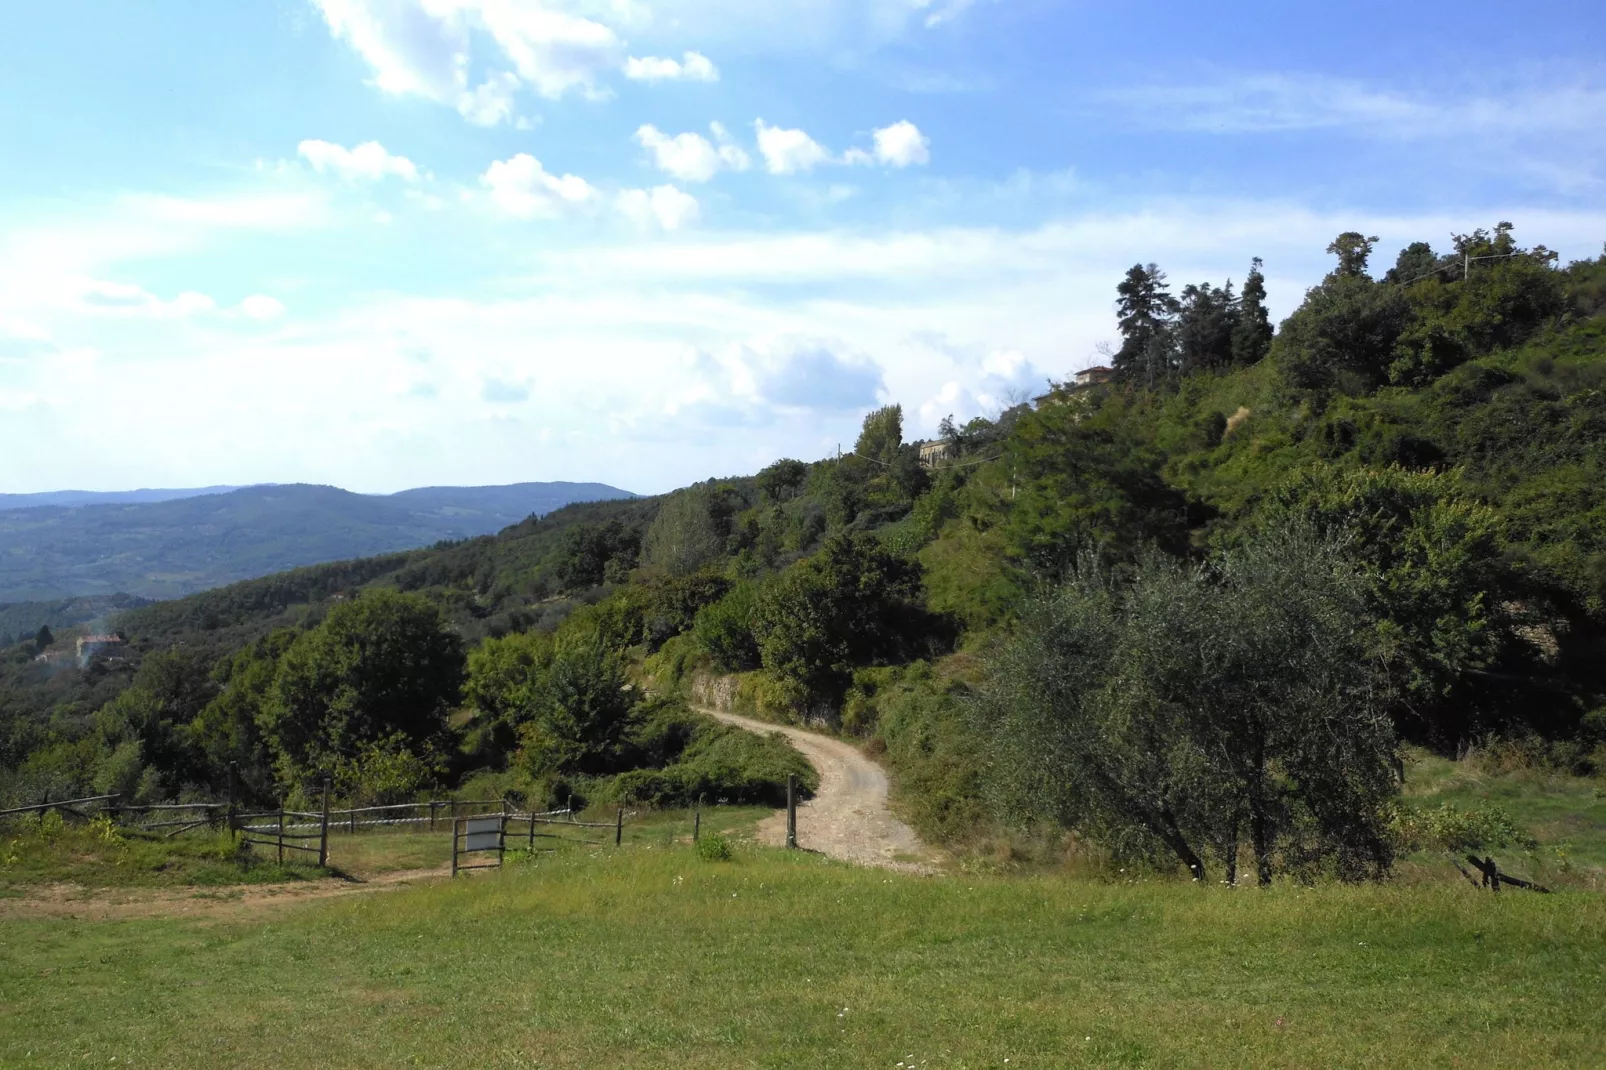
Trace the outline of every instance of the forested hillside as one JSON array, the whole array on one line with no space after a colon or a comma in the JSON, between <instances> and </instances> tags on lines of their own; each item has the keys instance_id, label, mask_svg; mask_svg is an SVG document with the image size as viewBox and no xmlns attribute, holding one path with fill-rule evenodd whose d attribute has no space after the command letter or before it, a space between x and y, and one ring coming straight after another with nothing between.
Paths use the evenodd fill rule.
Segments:
<instances>
[{"instance_id":1,"label":"forested hillside","mask_svg":"<svg viewBox=\"0 0 1606 1070\"><path fill-rule=\"evenodd\" d=\"M630 493L600 484L530 483L499 487L420 488L386 496L356 494L332 487L302 485L260 486L152 500L106 503L0 505L0 602L57 600L73 596L127 594L149 598L174 597L300 566L428 546L439 541L484 535L573 502L628 497ZM15 497L72 499L72 494ZM143 495L180 492L134 492Z\"/></svg>"},{"instance_id":2,"label":"forested hillside","mask_svg":"<svg viewBox=\"0 0 1606 1070\"><path fill-rule=\"evenodd\" d=\"M736 700L775 718L818 717L871 741L895 773L909 814L928 836L951 840L982 820L1017 829L1071 828L1116 855L1233 879L1243 851L1264 881L1279 873L1381 876L1416 828L1396 800L1402 740L1445 751L1499 738L1539 761L1589 775L1606 762L1606 256L1561 267L1546 249L1522 249L1506 224L1457 238L1444 255L1419 242L1374 274L1371 237L1351 232L1332 243L1336 266L1274 332L1266 317L1257 261L1243 284L1189 283L1174 294L1158 266L1136 265L1116 289L1122 338L1109 384L1059 387L1037 404L943 428L947 457L925 468L894 404L868 415L852 455L814 462L781 459L753 477L713 480L658 498L572 506L493 536L409 554L303 569L120 614L130 656L84 668L38 662L32 640L5 655L3 760L10 792L121 790L151 796L221 792L231 761L264 798L305 790L326 774L346 793L378 798L480 774L527 792L615 791L623 797L665 800L726 783L731 764L700 757L662 697L732 674Z\"/></svg>"}]
</instances>

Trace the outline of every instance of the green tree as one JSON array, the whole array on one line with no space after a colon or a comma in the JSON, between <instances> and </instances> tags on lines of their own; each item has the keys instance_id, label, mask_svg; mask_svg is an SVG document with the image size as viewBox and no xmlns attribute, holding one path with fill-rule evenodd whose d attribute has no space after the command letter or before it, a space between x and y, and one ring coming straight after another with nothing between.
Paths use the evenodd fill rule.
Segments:
<instances>
[{"instance_id":1,"label":"green tree","mask_svg":"<svg viewBox=\"0 0 1606 1070\"><path fill-rule=\"evenodd\" d=\"M1428 243L1419 241L1410 244L1401 250L1394 265L1385 276L1385 281L1397 285L1408 285L1430 277L1442 269L1441 260Z\"/></svg>"},{"instance_id":2,"label":"green tree","mask_svg":"<svg viewBox=\"0 0 1606 1070\"><path fill-rule=\"evenodd\" d=\"M34 642L37 649L42 651L53 645L55 641L54 635L48 625L41 625L35 635Z\"/></svg>"},{"instance_id":3,"label":"green tree","mask_svg":"<svg viewBox=\"0 0 1606 1070\"><path fill-rule=\"evenodd\" d=\"M865 417L854 451L858 456L888 466L896 459L903 444L902 413L901 405L895 404L876 409Z\"/></svg>"},{"instance_id":4,"label":"green tree","mask_svg":"<svg viewBox=\"0 0 1606 1070\"><path fill-rule=\"evenodd\" d=\"M752 630L765 670L798 684L816 699L838 700L846 687L854 667L883 661L898 654L926 622L918 604L921 591L920 564L892 553L875 537L860 533L841 533L829 537L814 556L793 566L759 591L752 612Z\"/></svg>"},{"instance_id":5,"label":"green tree","mask_svg":"<svg viewBox=\"0 0 1606 1070\"><path fill-rule=\"evenodd\" d=\"M720 530L721 511L715 493L705 486L696 486L670 495L662 504L643 541L643 555L646 563L670 576L684 576L695 572L721 558L725 550L725 532ZM728 522L729 512L727 508L722 515Z\"/></svg>"},{"instance_id":6,"label":"green tree","mask_svg":"<svg viewBox=\"0 0 1606 1070\"><path fill-rule=\"evenodd\" d=\"M446 716L460 698L465 663L462 639L445 622L437 608L421 597L376 588L334 607L322 623L298 638L283 655L272 692L261 713L260 725L283 782L310 784L335 770L336 761L354 759L368 745L400 737L415 754L444 753L451 739Z\"/></svg>"},{"instance_id":7,"label":"green tree","mask_svg":"<svg viewBox=\"0 0 1606 1070\"><path fill-rule=\"evenodd\" d=\"M1394 741L1388 718L1372 699L1377 690L1366 649L1355 641L1365 617L1358 582L1334 544L1298 528L1272 533L1196 567L1154 554L1143 557L1127 583L1084 556L1062 587L1029 603L1015 637L992 659L988 683L974 707L974 723L991 745L991 769L1006 809L1018 817L1057 818L1126 856L1171 857L1200 880L1210 879L1209 856L1214 855L1232 883L1241 849L1247 849L1262 885L1281 872L1305 875L1324 869L1349 880L1383 874L1391 861L1381 807L1394 791Z\"/></svg>"},{"instance_id":8,"label":"green tree","mask_svg":"<svg viewBox=\"0 0 1606 1070\"><path fill-rule=\"evenodd\" d=\"M752 582L741 582L718 601L699 610L694 620L694 630L699 646L709 654L722 671L737 672L755 669L761 665L760 653L753 632L753 618L757 588Z\"/></svg>"},{"instance_id":9,"label":"green tree","mask_svg":"<svg viewBox=\"0 0 1606 1070\"><path fill-rule=\"evenodd\" d=\"M641 549L640 534L614 519L601 524L579 524L569 529L556 556L554 571L564 587L571 589L595 587L606 582L615 583L624 581L635 566Z\"/></svg>"},{"instance_id":10,"label":"green tree","mask_svg":"<svg viewBox=\"0 0 1606 1070\"><path fill-rule=\"evenodd\" d=\"M1186 285L1181 293L1174 331L1180 370L1184 374L1227 368L1233 361L1233 337L1241 314L1230 281L1223 288L1216 288L1207 283Z\"/></svg>"},{"instance_id":11,"label":"green tree","mask_svg":"<svg viewBox=\"0 0 1606 1070\"><path fill-rule=\"evenodd\" d=\"M1258 363L1270 349L1274 333L1265 301L1267 297L1261 259L1256 257L1245 280L1239 306L1239 314L1231 339L1232 364L1240 366L1248 366Z\"/></svg>"},{"instance_id":12,"label":"green tree","mask_svg":"<svg viewBox=\"0 0 1606 1070\"><path fill-rule=\"evenodd\" d=\"M1334 273L1337 278L1354 278L1365 277L1369 259L1375 245L1380 239L1376 236L1368 237L1353 231L1340 234L1326 249L1329 254L1336 255L1339 261Z\"/></svg>"},{"instance_id":13,"label":"green tree","mask_svg":"<svg viewBox=\"0 0 1606 1070\"><path fill-rule=\"evenodd\" d=\"M1396 345L1415 319L1409 300L1398 287L1377 283L1365 275L1339 271L1328 276L1320 285L1311 289L1299 309L1283 323L1271 350L1287 382L1296 388L1317 389L1336 386L1369 389L1385 380L1394 361Z\"/></svg>"},{"instance_id":14,"label":"green tree","mask_svg":"<svg viewBox=\"0 0 1606 1070\"><path fill-rule=\"evenodd\" d=\"M1118 325L1123 341L1112 362L1117 375L1125 381L1152 387L1172 374L1176 366L1172 321L1178 310L1177 300L1169 293L1164 272L1152 263L1133 265L1117 288Z\"/></svg>"},{"instance_id":15,"label":"green tree","mask_svg":"<svg viewBox=\"0 0 1606 1070\"><path fill-rule=\"evenodd\" d=\"M475 728L488 736L488 747L500 753L510 752L516 744L519 728L535 714L545 700L547 679L555 652L552 635L540 633L514 633L503 637L488 639L468 654L464 697L476 710Z\"/></svg>"},{"instance_id":16,"label":"green tree","mask_svg":"<svg viewBox=\"0 0 1606 1070\"><path fill-rule=\"evenodd\" d=\"M779 503L793 498L808 476L808 464L794 459L784 458L774 462L759 472L756 479L761 494L770 502Z\"/></svg>"},{"instance_id":17,"label":"green tree","mask_svg":"<svg viewBox=\"0 0 1606 1070\"><path fill-rule=\"evenodd\" d=\"M557 772L600 774L614 771L622 742L632 723L638 696L628 687L623 663L618 653L599 641L593 639L559 646L545 675L544 685L531 717L521 728L522 762L534 773Z\"/></svg>"},{"instance_id":18,"label":"green tree","mask_svg":"<svg viewBox=\"0 0 1606 1070\"><path fill-rule=\"evenodd\" d=\"M1501 605L1512 582L1502 556L1498 513L1466 496L1459 488L1460 473L1410 471L1397 467L1358 470L1324 465L1300 472L1271 495L1256 526L1264 531L1304 522L1339 541L1362 581L1372 633L1372 653L1388 669L1402 729L1435 743L1458 743L1481 727L1478 674L1496 661L1511 635Z\"/></svg>"}]
</instances>

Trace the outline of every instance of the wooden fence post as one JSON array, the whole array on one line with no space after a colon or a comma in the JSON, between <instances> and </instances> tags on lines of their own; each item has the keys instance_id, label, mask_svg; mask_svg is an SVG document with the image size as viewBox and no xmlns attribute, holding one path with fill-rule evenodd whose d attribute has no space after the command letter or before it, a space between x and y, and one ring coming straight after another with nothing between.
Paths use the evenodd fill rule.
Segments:
<instances>
[{"instance_id":1,"label":"wooden fence post","mask_svg":"<svg viewBox=\"0 0 1606 1070\"><path fill-rule=\"evenodd\" d=\"M705 796L700 795L696 801L694 813L694 826L693 839L695 844L700 838L700 815L702 802Z\"/></svg>"},{"instance_id":2,"label":"wooden fence post","mask_svg":"<svg viewBox=\"0 0 1606 1070\"><path fill-rule=\"evenodd\" d=\"M330 810L331 778L327 775L324 779L322 795L322 812L319 859L319 867L327 866L328 850L328 833Z\"/></svg>"},{"instance_id":3,"label":"wooden fence post","mask_svg":"<svg viewBox=\"0 0 1606 1070\"><path fill-rule=\"evenodd\" d=\"M786 847L790 849L796 849L798 845L797 840L797 810L798 777L794 774L789 774L787 785L787 806Z\"/></svg>"},{"instance_id":4,"label":"wooden fence post","mask_svg":"<svg viewBox=\"0 0 1606 1070\"><path fill-rule=\"evenodd\" d=\"M237 830L237 816L238 768L238 761L230 761L228 774L227 819L232 838Z\"/></svg>"},{"instance_id":5,"label":"wooden fence post","mask_svg":"<svg viewBox=\"0 0 1606 1070\"><path fill-rule=\"evenodd\" d=\"M357 830L356 817L357 809L355 806L355 797L350 801L349 816L349 834L354 835Z\"/></svg>"},{"instance_id":6,"label":"wooden fence post","mask_svg":"<svg viewBox=\"0 0 1606 1070\"><path fill-rule=\"evenodd\" d=\"M616 847L621 845L622 839L623 814L624 810L622 804L618 809L617 813L616 832L616 839L615 841Z\"/></svg>"},{"instance_id":7,"label":"wooden fence post","mask_svg":"<svg viewBox=\"0 0 1606 1070\"><path fill-rule=\"evenodd\" d=\"M47 814L50 795L50 791L47 786L44 790L39 812L39 823L42 828L45 820L45 815Z\"/></svg>"},{"instance_id":8,"label":"wooden fence post","mask_svg":"<svg viewBox=\"0 0 1606 1070\"><path fill-rule=\"evenodd\" d=\"M278 863L282 866L284 859L285 811L282 804L278 814L277 848L278 858Z\"/></svg>"},{"instance_id":9,"label":"wooden fence post","mask_svg":"<svg viewBox=\"0 0 1606 1070\"><path fill-rule=\"evenodd\" d=\"M454 816L452 820L453 832L451 874L454 879L457 874L458 870L458 841L460 826L459 820Z\"/></svg>"},{"instance_id":10,"label":"wooden fence post","mask_svg":"<svg viewBox=\"0 0 1606 1070\"><path fill-rule=\"evenodd\" d=\"M533 852L536 825L536 818L533 809L529 816L529 826L528 847L531 852Z\"/></svg>"},{"instance_id":11,"label":"wooden fence post","mask_svg":"<svg viewBox=\"0 0 1606 1070\"><path fill-rule=\"evenodd\" d=\"M433 832L436 828L436 816L439 803L435 800L429 801L429 814L430 830Z\"/></svg>"}]
</instances>

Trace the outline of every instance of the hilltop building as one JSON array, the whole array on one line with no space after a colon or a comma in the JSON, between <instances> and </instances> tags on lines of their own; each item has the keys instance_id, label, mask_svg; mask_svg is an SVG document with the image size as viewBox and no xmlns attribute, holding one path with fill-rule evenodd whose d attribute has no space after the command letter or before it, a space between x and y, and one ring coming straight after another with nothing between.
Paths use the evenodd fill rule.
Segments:
<instances>
[{"instance_id":1,"label":"hilltop building","mask_svg":"<svg viewBox=\"0 0 1606 1070\"><path fill-rule=\"evenodd\" d=\"M939 467L953 459L953 452L949 443L941 439L924 443L919 446L919 459L921 466L929 469Z\"/></svg>"}]
</instances>

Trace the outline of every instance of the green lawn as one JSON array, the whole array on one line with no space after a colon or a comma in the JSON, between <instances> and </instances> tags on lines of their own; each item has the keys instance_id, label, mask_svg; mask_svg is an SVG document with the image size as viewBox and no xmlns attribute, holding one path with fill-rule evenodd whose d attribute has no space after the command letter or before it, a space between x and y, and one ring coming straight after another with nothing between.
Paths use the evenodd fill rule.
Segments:
<instances>
[{"instance_id":1,"label":"green lawn","mask_svg":"<svg viewBox=\"0 0 1606 1070\"><path fill-rule=\"evenodd\" d=\"M224 917L106 922L7 920L0 929L0 1066L323 1067L852 1067L1280 1066L1606 1066L1606 898L1582 893L1490 896L1461 885L1245 890L1163 883L1105 884L1038 878L919 878L845 867L805 854L744 848L733 863L704 863L667 831L620 851L582 849L448 882L285 908L264 921Z\"/></svg>"}]
</instances>

